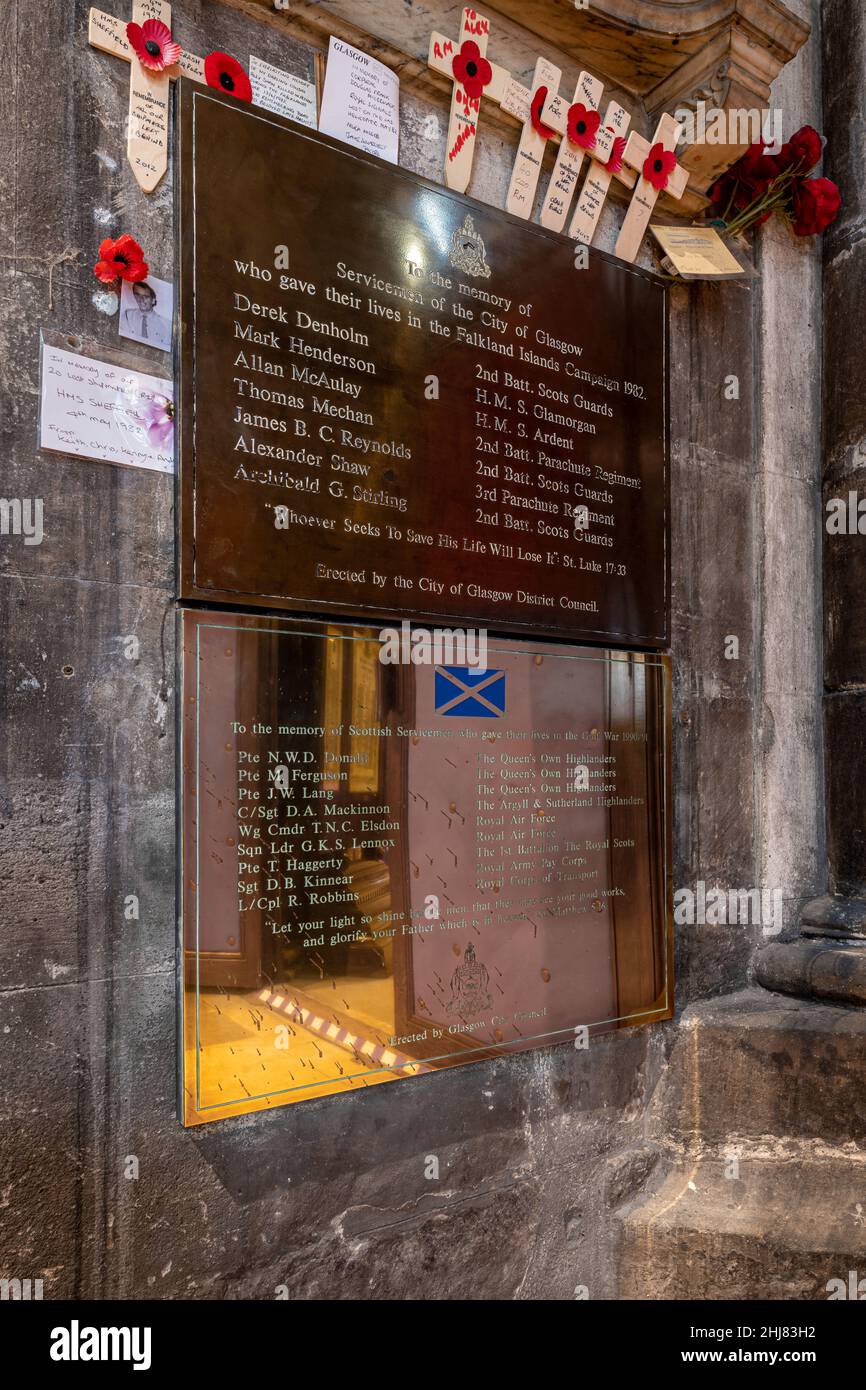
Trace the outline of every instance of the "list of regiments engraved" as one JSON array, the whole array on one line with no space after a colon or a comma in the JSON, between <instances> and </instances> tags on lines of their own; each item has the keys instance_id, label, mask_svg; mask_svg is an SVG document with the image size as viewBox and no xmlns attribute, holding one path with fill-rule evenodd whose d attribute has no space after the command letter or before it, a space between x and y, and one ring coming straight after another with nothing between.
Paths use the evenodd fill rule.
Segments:
<instances>
[{"instance_id":1,"label":"list of regiments engraved","mask_svg":"<svg viewBox=\"0 0 866 1390\"><path fill-rule=\"evenodd\" d=\"M416 1076L455 1064L543 1045L585 1046L592 1032L670 1017L673 1004L669 933L669 663L665 656L490 638L483 665L441 637L430 643L428 663L392 661L379 632L365 627L187 610L182 615L182 803L184 1015L183 1113L187 1124Z\"/></svg>"},{"instance_id":2,"label":"list of regiments engraved","mask_svg":"<svg viewBox=\"0 0 866 1390\"><path fill-rule=\"evenodd\" d=\"M354 616L460 619L496 628L662 648L668 637L667 296L663 280L549 230L501 212L267 113L246 109L208 89L180 93L181 598Z\"/></svg>"}]
</instances>

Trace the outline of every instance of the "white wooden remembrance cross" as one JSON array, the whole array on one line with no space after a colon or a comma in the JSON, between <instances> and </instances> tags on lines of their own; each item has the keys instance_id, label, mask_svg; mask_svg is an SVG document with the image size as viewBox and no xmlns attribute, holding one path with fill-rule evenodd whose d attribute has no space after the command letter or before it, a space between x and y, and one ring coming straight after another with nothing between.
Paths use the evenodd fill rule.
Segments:
<instances>
[{"instance_id":1,"label":"white wooden remembrance cross","mask_svg":"<svg viewBox=\"0 0 866 1390\"><path fill-rule=\"evenodd\" d=\"M461 192L466 191L471 175L482 95L499 102L511 77L507 70L488 62L486 53L491 21L467 6L462 13L459 41L455 43L438 33L432 33L427 63L433 70L451 79L454 83L447 140L445 171L446 186Z\"/></svg>"},{"instance_id":2,"label":"white wooden remembrance cross","mask_svg":"<svg viewBox=\"0 0 866 1390\"><path fill-rule=\"evenodd\" d=\"M531 91L514 81L509 84L501 104L503 108L524 122L506 201L506 209L514 215L526 219L531 216L547 142L556 133L540 121L539 114L547 95L558 90L562 75L561 70L545 59L539 58L535 67Z\"/></svg>"},{"instance_id":3,"label":"white wooden remembrance cross","mask_svg":"<svg viewBox=\"0 0 866 1390\"><path fill-rule=\"evenodd\" d=\"M127 153L136 181L145 192L152 192L166 172L168 159L169 82L181 75L205 83L204 60L182 51L179 60L171 67L159 72L148 70L140 61L127 36L127 22L92 7L89 18L89 42L93 47L130 62L131 72L127 144ZM171 5L165 0L133 0L132 22L142 26L147 20L158 20L171 29Z\"/></svg>"},{"instance_id":4,"label":"white wooden remembrance cross","mask_svg":"<svg viewBox=\"0 0 866 1390\"><path fill-rule=\"evenodd\" d=\"M598 133L590 165L569 230L569 235L580 242L590 244L597 228L598 222L612 179L615 177L631 189L636 182L636 174L624 164L625 137L630 121L629 112L612 100L608 105L601 128Z\"/></svg>"},{"instance_id":5,"label":"white wooden remembrance cross","mask_svg":"<svg viewBox=\"0 0 866 1390\"><path fill-rule=\"evenodd\" d=\"M624 261L633 262L637 255L657 199L663 191L678 199L684 195L689 179L689 171L677 163L675 151L682 128L671 114L665 113L661 117L651 143L634 131L629 138L623 157L625 163L640 173L629 208L613 253Z\"/></svg>"},{"instance_id":6,"label":"white wooden remembrance cross","mask_svg":"<svg viewBox=\"0 0 866 1390\"><path fill-rule=\"evenodd\" d=\"M595 151L597 137L597 129L600 119L597 114L603 90L602 82L583 70L579 76L572 103L568 104L558 95L552 94L545 100L541 114L542 122L558 132L562 137L557 160L552 173L540 218L541 225L557 231L563 230L585 153Z\"/></svg>"}]
</instances>

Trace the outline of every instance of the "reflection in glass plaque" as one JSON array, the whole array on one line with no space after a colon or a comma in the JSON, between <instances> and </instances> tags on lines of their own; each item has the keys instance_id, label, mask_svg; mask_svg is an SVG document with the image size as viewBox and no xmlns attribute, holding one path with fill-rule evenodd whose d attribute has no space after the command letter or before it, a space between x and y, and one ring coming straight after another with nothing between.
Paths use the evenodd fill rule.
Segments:
<instances>
[{"instance_id":1,"label":"reflection in glass plaque","mask_svg":"<svg viewBox=\"0 0 866 1390\"><path fill-rule=\"evenodd\" d=\"M376 630L354 626L188 611L183 612L182 838L183 1020L182 1114L187 1125L370 1086L512 1051L573 1041L584 1026L592 1033L672 1016L669 848L669 663L664 656L490 639L486 666L382 664Z\"/></svg>"}]
</instances>

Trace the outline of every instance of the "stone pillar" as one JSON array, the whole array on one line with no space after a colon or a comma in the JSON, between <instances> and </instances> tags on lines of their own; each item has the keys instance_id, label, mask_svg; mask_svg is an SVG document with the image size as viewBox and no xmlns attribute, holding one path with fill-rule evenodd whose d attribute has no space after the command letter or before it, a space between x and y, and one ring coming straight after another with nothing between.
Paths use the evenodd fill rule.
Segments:
<instances>
[{"instance_id":1,"label":"stone pillar","mask_svg":"<svg viewBox=\"0 0 866 1390\"><path fill-rule=\"evenodd\" d=\"M823 172L839 184L844 199L840 217L823 238L824 265L823 430L824 730L825 784L829 894L810 903L802 913L799 940L772 944L759 955L756 970L758 981L772 990L866 1004L866 515L861 522L863 533L828 534L824 524L830 499L842 499L855 518L860 498L866 511L866 371L860 331L866 309L866 146L863 141L861 104L866 68L866 13L861 0L823 0L823 92L826 145Z\"/></svg>"}]
</instances>

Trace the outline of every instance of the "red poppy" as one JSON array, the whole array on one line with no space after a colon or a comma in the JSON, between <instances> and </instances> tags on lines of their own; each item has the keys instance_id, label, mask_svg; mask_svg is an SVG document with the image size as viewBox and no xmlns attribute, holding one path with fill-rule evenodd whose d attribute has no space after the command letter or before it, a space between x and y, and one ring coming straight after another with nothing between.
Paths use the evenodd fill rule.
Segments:
<instances>
[{"instance_id":1,"label":"red poppy","mask_svg":"<svg viewBox=\"0 0 866 1390\"><path fill-rule=\"evenodd\" d=\"M569 108L567 122L567 137L569 142L585 150L590 150L594 148L597 133L601 120L599 112L585 107L582 103L575 103Z\"/></svg>"},{"instance_id":2,"label":"red poppy","mask_svg":"<svg viewBox=\"0 0 866 1390\"><path fill-rule=\"evenodd\" d=\"M783 168L795 168L802 173L808 172L816 166L821 157L823 145L822 138L813 127L806 125L799 130L784 144L778 157L779 163Z\"/></svg>"},{"instance_id":3,"label":"red poppy","mask_svg":"<svg viewBox=\"0 0 866 1390\"><path fill-rule=\"evenodd\" d=\"M831 180L822 177L818 178L803 179L794 189L793 201L794 217L794 233L799 236L806 236L823 232L837 217L841 203L841 196L837 185Z\"/></svg>"},{"instance_id":4,"label":"red poppy","mask_svg":"<svg viewBox=\"0 0 866 1390\"><path fill-rule=\"evenodd\" d=\"M626 143L626 137L622 136L617 136L614 140L610 156L605 166L607 170L614 174L621 171L623 164L623 155Z\"/></svg>"},{"instance_id":5,"label":"red poppy","mask_svg":"<svg viewBox=\"0 0 866 1390\"><path fill-rule=\"evenodd\" d=\"M161 20L149 19L142 25L133 22L127 23L126 32L128 40L143 66L155 72L160 72L175 65L181 58L181 47L173 38L170 30Z\"/></svg>"},{"instance_id":6,"label":"red poppy","mask_svg":"<svg viewBox=\"0 0 866 1390\"><path fill-rule=\"evenodd\" d=\"M652 147L643 167L643 177L650 182L658 192L663 192L667 186L670 175L676 166L677 161L675 152L665 150L660 142Z\"/></svg>"},{"instance_id":7,"label":"red poppy","mask_svg":"<svg viewBox=\"0 0 866 1390\"><path fill-rule=\"evenodd\" d=\"M455 80L462 86L467 96L472 99L480 99L484 89L492 80L492 68L488 60L482 56L478 44L473 40L465 40L458 53L453 56L452 69Z\"/></svg>"},{"instance_id":8,"label":"red poppy","mask_svg":"<svg viewBox=\"0 0 866 1390\"><path fill-rule=\"evenodd\" d=\"M145 280L148 274L148 266L144 259L144 254L139 244L129 234L124 234L115 241L109 238L101 243L99 254L100 258L94 267L94 273L104 284L112 284L118 279L134 283Z\"/></svg>"},{"instance_id":9,"label":"red poppy","mask_svg":"<svg viewBox=\"0 0 866 1390\"><path fill-rule=\"evenodd\" d=\"M551 138L555 133L553 129L545 125L540 118L548 92L547 86L541 86L536 91L532 99L530 111L531 124L538 135L545 139Z\"/></svg>"},{"instance_id":10,"label":"red poppy","mask_svg":"<svg viewBox=\"0 0 866 1390\"><path fill-rule=\"evenodd\" d=\"M216 51L207 56L204 63L206 81L209 86L223 90L238 99L247 102L252 102L252 90L249 77L239 62L227 53Z\"/></svg>"}]
</instances>

